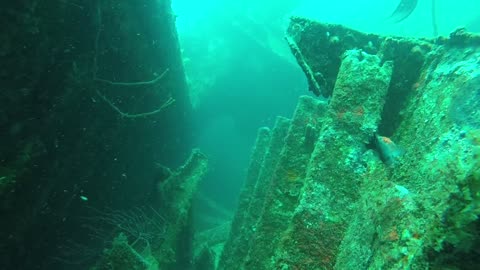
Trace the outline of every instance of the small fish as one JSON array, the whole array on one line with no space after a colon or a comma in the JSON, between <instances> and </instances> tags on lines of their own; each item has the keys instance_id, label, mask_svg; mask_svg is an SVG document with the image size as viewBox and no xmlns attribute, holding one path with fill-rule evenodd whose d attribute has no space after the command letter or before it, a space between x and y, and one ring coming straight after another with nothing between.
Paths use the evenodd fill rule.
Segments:
<instances>
[{"instance_id":1,"label":"small fish","mask_svg":"<svg viewBox=\"0 0 480 270\"><path fill-rule=\"evenodd\" d=\"M383 136L376 135L376 144L379 152L383 161L388 165L394 165L399 162L398 161L400 157L404 154L404 150L400 147L395 144L390 138Z\"/></svg>"},{"instance_id":2,"label":"small fish","mask_svg":"<svg viewBox=\"0 0 480 270\"><path fill-rule=\"evenodd\" d=\"M417 5L418 0L401 0L399 4L395 10L390 16L388 19L389 20L395 23L401 22L411 15L415 9Z\"/></svg>"},{"instance_id":3,"label":"small fish","mask_svg":"<svg viewBox=\"0 0 480 270\"><path fill-rule=\"evenodd\" d=\"M397 190L399 194L399 197L402 198L403 198L409 195L410 193L410 192L406 187L399 185L395 185L395 187Z\"/></svg>"}]
</instances>

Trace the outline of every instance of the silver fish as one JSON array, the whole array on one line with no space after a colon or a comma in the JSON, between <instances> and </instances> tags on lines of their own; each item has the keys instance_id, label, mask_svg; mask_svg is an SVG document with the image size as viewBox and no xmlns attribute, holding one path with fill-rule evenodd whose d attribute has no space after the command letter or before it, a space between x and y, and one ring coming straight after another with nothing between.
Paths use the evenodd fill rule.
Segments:
<instances>
[{"instance_id":1,"label":"silver fish","mask_svg":"<svg viewBox=\"0 0 480 270\"><path fill-rule=\"evenodd\" d=\"M418 0L401 0L399 4L395 10L390 16L388 19L389 20L395 23L397 23L402 21L409 17L415 9L417 5Z\"/></svg>"}]
</instances>

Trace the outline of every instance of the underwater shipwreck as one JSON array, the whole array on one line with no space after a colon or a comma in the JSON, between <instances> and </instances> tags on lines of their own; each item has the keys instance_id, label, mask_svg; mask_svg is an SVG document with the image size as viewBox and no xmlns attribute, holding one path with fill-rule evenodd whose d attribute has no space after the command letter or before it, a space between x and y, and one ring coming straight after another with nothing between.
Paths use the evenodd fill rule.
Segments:
<instances>
[{"instance_id":1,"label":"underwater shipwreck","mask_svg":"<svg viewBox=\"0 0 480 270\"><path fill-rule=\"evenodd\" d=\"M0 194L2 217L0 268L4 269L189 270L249 270L480 269L480 36L460 28L447 37L411 38L367 34L339 25L327 24L299 17L291 17L285 40L307 79L311 95L301 96L291 118L278 117L273 127L259 127L243 189L232 221L205 231L195 231L193 219L193 202L199 185L208 170L208 158L188 142L190 108L184 69L169 0L150 12L149 0L143 5L106 1L101 5L52 9L51 4L42 4L20 23L14 20L3 23L30 27L27 32L15 32L14 26L0 37L10 42L9 35L39 46L17 53L6 41L1 49L6 65L1 74L7 92L2 98L1 126L10 127L2 136L0 175ZM90 38L78 39L68 35L77 27L58 28L55 23L30 19L47 11L63 14L71 26L85 21L81 34ZM154 161L158 159L157 147L168 153L192 153L175 157L182 165L175 170ZM124 207L140 201L149 205L127 211L103 210L102 204ZM49 36L30 38L39 30L48 32ZM149 34L130 39L138 30L135 26ZM120 18L133 27L117 28ZM89 243L92 234L100 239L101 245ZM61 48L71 40L79 42L67 50ZM137 19L143 12L148 14L140 24ZM69 37L60 44L55 41L64 35ZM134 182L128 179L155 179ZM130 78L122 82L113 78ZM163 27L154 31L152 25ZM27 108L21 104L36 104Z\"/></svg>"},{"instance_id":2,"label":"underwater shipwreck","mask_svg":"<svg viewBox=\"0 0 480 270\"><path fill-rule=\"evenodd\" d=\"M478 269L480 262L479 230L480 196L480 38L459 29L449 37L436 40L386 37L362 33L336 25L330 25L292 17L286 38L293 53L308 79L311 92L328 98L324 101L308 96L301 97L291 119L279 117L274 127L259 129L246 181L228 239L224 245L217 269Z\"/></svg>"}]
</instances>

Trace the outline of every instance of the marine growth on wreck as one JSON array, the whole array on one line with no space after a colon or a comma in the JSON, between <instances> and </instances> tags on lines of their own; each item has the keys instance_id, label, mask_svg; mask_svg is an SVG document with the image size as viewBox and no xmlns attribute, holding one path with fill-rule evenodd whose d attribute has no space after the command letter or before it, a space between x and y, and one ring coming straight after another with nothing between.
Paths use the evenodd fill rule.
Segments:
<instances>
[{"instance_id":1,"label":"marine growth on wreck","mask_svg":"<svg viewBox=\"0 0 480 270\"><path fill-rule=\"evenodd\" d=\"M479 244L478 231L480 167L478 137L480 37L459 29L446 38L422 39L387 37L361 33L338 25L330 25L299 18L291 18L286 38L297 60L308 78L311 91L327 98L323 100L308 96L301 97L291 120L278 118L274 128L260 128L249 169L255 179L248 178L217 269L476 269L479 265Z\"/></svg>"},{"instance_id":2,"label":"marine growth on wreck","mask_svg":"<svg viewBox=\"0 0 480 270\"><path fill-rule=\"evenodd\" d=\"M62 0L6 3L0 12L0 23L6 27L0 34L0 105L0 269L183 270L440 270L480 270L480 35L475 33L480 14L466 12L478 3L462 0L455 4L445 0L400 0L387 4L363 1L309 3L305 0L239 1L101 0L84 1ZM339 12L336 6L366 9L363 19L368 22L368 9L379 18L368 32L369 23L357 23L346 10ZM471 16L470 27L444 30L453 23L445 19L455 8ZM308 17L316 7L323 18ZM337 23L328 20L339 16Z\"/></svg>"}]
</instances>

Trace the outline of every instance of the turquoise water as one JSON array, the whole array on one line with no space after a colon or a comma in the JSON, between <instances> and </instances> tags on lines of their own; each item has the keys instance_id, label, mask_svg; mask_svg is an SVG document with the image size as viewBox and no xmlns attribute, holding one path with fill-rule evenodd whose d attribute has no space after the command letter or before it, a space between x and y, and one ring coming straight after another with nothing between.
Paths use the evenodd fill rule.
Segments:
<instances>
[{"instance_id":1,"label":"turquoise water","mask_svg":"<svg viewBox=\"0 0 480 270\"><path fill-rule=\"evenodd\" d=\"M198 22L203 23L207 22L218 16L224 17L227 22L236 16L251 16L260 20L274 17L286 26L288 16L297 15L325 22L342 24L362 31L383 34L407 36L432 36L432 0L418 0L418 6L408 19L399 24L385 23L385 19L393 12L400 1L389 0L385 1L377 0L356 1L352 0L334 1L319 0L279 1L211 1L204 1L200 4L192 4L187 1L173 1L173 9L179 15L178 28L180 33L188 34L190 28ZM480 31L478 20L480 5L476 0L460 0L456 1L446 0L435 0L436 6L435 12L440 35L447 35L457 27L465 26L472 31Z\"/></svg>"}]
</instances>

